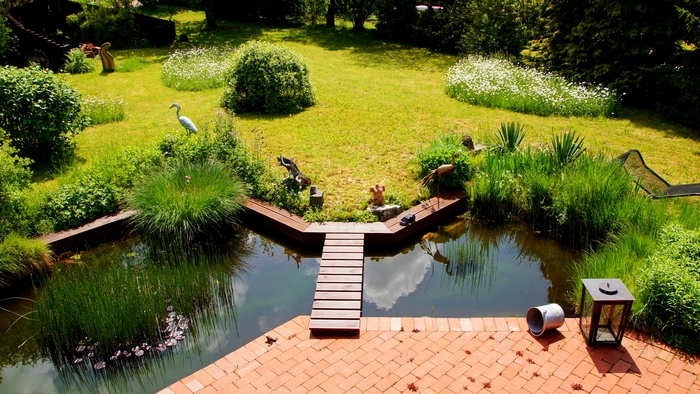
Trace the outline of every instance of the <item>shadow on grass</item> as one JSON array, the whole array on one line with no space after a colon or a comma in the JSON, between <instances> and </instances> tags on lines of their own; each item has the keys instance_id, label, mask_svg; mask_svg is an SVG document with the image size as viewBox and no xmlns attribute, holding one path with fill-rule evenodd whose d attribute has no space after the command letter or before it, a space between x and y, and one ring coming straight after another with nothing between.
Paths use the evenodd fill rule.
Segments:
<instances>
[{"instance_id":1,"label":"shadow on grass","mask_svg":"<svg viewBox=\"0 0 700 394\"><path fill-rule=\"evenodd\" d=\"M665 137L674 137L690 139L700 143L700 130L695 130L686 126L675 123L656 112L648 109L632 108L625 108L620 118L629 120L633 126L653 129L664 134ZM696 151L695 154L700 156L700 151Z\"/></svg>"}]
</instances>

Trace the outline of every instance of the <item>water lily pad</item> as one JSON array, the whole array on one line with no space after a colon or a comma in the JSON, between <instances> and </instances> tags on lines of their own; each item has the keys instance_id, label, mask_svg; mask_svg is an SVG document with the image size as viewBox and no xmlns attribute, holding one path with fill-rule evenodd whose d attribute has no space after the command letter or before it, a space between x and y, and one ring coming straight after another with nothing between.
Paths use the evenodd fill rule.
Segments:
<instances>
[{"instance_id":1,"label":"water lily pad","mask_svg":"<svg viewBox=\"0 0 700 394\"><path fill-rule=\"evenodd\" d=\"M166 340L165 345L169 347L174 346L176 343L177 345L177 340L173 338L169 338L171 339Z\"/></svg>"}]
</instances>

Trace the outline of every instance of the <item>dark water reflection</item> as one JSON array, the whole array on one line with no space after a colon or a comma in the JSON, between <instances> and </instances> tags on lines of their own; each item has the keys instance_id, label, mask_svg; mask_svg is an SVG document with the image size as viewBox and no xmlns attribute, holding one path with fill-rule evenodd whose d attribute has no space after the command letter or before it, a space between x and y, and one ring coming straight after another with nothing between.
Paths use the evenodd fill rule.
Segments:
<instances>
[{"instance_id":1,"label":"dark water reflection","mask_svg":"<svg viewBox=\"0 0 700 394\"><path fill-rule=\"evenodd\" d=\"M420 316L453 317L486 316L524 316L528 307L553 302L565 303L565 294L569 288L567 270L573 260L571 254L554 241L532 233L522 226L510 226L496 229L457 221L428 234L421 241L402 249L378 248L368 250L365 263L364 316ZM132 365L107 366L124 370L111 379L104 378L107 373L85 368L77 372L63 365L61 374L52 362L42 356L35 336L37 327L34 322L21 320L5 333L15 320L15 315L0 311L0 393L129 392L156 392L215 361L251 341L259 339L261 335L297 316L310 314L320 262L321 248L305 249L281 241L275 242L251 232L247 240L253 253L246 259L246 272L232 280L236 317L229 315L213 316L199 323L197 335L192 334L175 349ZM487 247L493 257L469 272L447 257L445 245L470 238ZM0 306L24 314L33 307L31 301L1 301ZM13 294L32 297L31 288Z\"/></svg>"}]
</instances>

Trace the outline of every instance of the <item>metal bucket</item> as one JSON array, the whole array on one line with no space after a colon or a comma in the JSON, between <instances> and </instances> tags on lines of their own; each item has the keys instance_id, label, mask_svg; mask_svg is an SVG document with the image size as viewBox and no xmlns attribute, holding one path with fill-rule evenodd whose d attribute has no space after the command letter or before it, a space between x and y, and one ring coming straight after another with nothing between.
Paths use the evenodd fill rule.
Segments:
<instances>
[{"instance_id":1,"label":"metal bucket","mask_svg":"<svg viewBox=\"0 0 700 394\"><path fill-rule=\"evenodd\" d=\"M546 330L560 327L564 324L565 318L563 308L555 303L545 305L531 308L527 311L526 320L529 328L532 335L537 337L543 334Z\"/></svg>"}]
</instances>

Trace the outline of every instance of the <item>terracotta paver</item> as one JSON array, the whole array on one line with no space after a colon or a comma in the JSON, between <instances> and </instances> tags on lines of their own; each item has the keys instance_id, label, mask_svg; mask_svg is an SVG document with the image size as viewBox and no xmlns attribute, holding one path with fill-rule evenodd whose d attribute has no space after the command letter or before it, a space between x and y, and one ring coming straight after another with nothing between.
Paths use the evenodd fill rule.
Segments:
<instances>
[{"instance_id":1,"label":"terracotta paver","mask_svg":"<svg viewBox=\"0 0 700 394\"><path fill-rule=\"evenodd\" d=\"M157 394L250 392L335 393L389 393L410 392L409 387L417 387L418 392L454 393L466 391L517 393L565 393L578 392L601 393L700 393L698 360L666 345L634 332L627 332L621 347L587 347L577 327L577 319L567 319L561 328L548 331L538 338L530 335L524 318L478 318L474 319L420 318L362 318L360 337L314 337L308 330L309 316L300 316L271 331L279 340L272 346L264 346L263 336L208 366L162 390ZM583 391L574 390L580 384Z\"/></svg>"}]
</instances>

